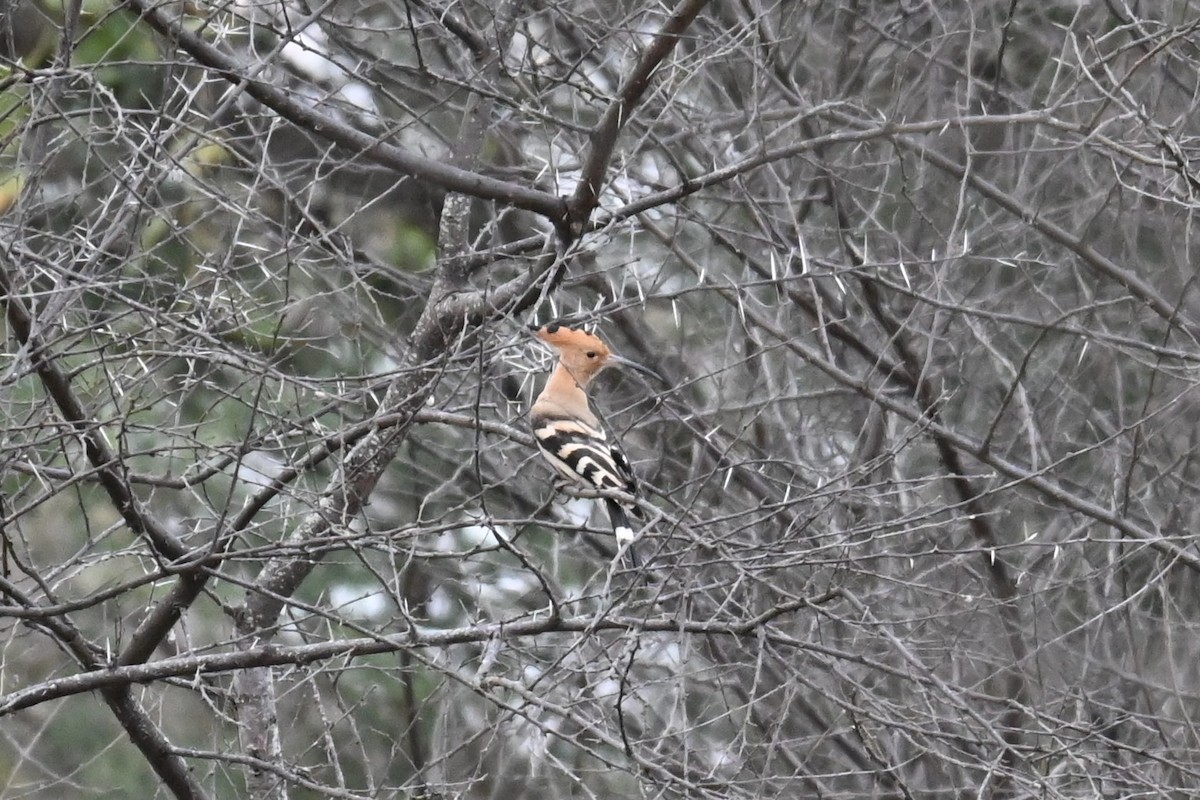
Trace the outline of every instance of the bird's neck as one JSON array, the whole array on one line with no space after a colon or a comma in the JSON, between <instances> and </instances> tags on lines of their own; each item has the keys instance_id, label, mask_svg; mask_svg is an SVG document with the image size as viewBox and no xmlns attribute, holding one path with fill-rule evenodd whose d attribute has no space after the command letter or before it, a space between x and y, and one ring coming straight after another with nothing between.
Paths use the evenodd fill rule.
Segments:
<instances>
[{"instance_id":1,"label":"bird's neck","mask_svg":"<svg viewBox=\"0 0 1200 800\"><path fill-rule=\"evenodd\" d=\"M561 361L555 368L534 405L544 407L554 405L558 411L586 419L593 416L584 389L591 376L575 376Z\"/></svg>"}]
</instances>

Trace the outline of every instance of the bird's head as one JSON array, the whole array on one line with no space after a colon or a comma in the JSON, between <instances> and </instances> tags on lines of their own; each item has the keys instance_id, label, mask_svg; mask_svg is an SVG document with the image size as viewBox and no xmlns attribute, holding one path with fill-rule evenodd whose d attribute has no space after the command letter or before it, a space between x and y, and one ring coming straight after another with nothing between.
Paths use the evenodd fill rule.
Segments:
<instances>
[{"instance_id":1,"label":"bird's head","mask_svg":"<svg viewBox=\"0 0 1200 800\"><path fill-rule=\"evenodd\" d=\"M615 356L603 341L595 335L584 330L572 328L557 322L553 322L539 327L531 326L535 336L556 350L562 363L581 386L584 386L597 374L606 367L618 363L625 363L625 360Z\"/></svg>"},{"instance_id":2,"label":"bird's head","mask_svg":"<svg viewBox=\"0 0 1200 800\"><path fill-rule=\"evenodd\" d=\"M659 383L665 383L664 379L656 372L640 364L613 353L607 345L596 335L579 328L573 328L558 322L552 322L542 326L529 326L535 336L556 350L562 363L581 387L585 387L600 371L610 366L628 367L649 376Z\"/></svg>"}]
</instances>

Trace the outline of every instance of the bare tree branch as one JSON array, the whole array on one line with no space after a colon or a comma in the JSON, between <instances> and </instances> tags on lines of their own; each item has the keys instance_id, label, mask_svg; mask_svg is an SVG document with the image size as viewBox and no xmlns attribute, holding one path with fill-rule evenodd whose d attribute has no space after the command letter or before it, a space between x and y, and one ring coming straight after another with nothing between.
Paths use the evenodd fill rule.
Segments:
<instances>
[{"instance_id":1,"label":"bare tree branch","mask_svg":"<svg viewBox=\"0 0 1200 800\"><path fill-rule=\"evenodd\" d=\"M554 222L562 220L567 212L566 202L557 196L457 168L443 162L418 156L380 140L289 96L266 81L249 78L236 59L210 44L178 22L170 20L164 12L146 0L126 0L126 5L149 24L192 56L196 61L232 83L244 84L246 93L293 123L348 149L359 157L369 159L403 174L421 178L448 190L505 203L539 213Z\"/></svg>"}]
</instances>

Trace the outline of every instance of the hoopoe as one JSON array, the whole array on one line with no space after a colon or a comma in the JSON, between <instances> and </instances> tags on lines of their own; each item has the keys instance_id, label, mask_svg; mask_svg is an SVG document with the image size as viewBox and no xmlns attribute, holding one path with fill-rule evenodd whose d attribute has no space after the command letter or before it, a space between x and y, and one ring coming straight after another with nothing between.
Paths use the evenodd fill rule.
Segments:
<instances>
[{"instance_id":1,"label":"hoopoe","mask_svg":"<svg viewBox=\"0 0 1200 800\"><path fill-rule=\"evenodd\" d=\"M551 323L541 327L531 326L537 338L553 347L558 352L559 361L530 410L530 423L535 440L542 454L562 477L577 485L595 489L620 491L636 497L638 491L637 481L628 460L618 445L610 442L599 419L590 406L586 389L599 372L611 365L621 364L645 371L642 366L616 355L595 335L557 323ZM626 549L633 564L637 566L637 558L632 548L634 533L625 507L614 498L605 498L610 519L619 547ZM627 508L640 519L643 515L635 505Z\"/></svg>"}]
</instances>

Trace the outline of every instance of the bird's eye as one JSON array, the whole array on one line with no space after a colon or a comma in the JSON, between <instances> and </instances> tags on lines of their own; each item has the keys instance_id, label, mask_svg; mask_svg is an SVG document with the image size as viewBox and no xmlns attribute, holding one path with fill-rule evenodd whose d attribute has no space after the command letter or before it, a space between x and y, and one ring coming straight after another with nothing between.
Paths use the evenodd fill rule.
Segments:
<instances>
[{"instance_id":1,"label":"bird's eye","mask_svg":"<svg viewBox=\"0 0 1200 800\"><path fill-rule=\"evenodd\" d=\"M585 354L587 358L592 359L596 357L597 353L594 351L589 351Z\"/></svg>"}]
</instances>

